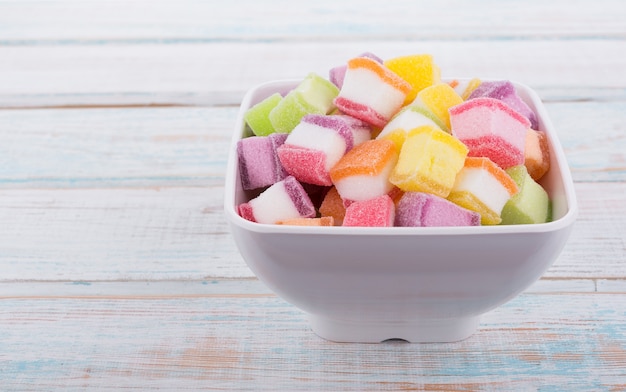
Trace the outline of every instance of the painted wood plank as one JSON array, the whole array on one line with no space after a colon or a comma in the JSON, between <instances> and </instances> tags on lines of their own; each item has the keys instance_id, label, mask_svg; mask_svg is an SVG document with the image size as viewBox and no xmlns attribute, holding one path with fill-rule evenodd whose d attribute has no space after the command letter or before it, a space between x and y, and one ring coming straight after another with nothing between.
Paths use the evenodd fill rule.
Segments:
<instances>
[{"instance_id":1,"label":"painted wood plank","mask_svg":"<svg viewBox=\"0 0 626 392\"><path fill-rule=\"evenodd\" d=\"M613 102L554 102L546 104L546 108L557 132L575 181L626 181L626 100Z\"/></svg>"},{"instance_id":2,"label":"painted wood plank","mask_svg":"<svg viewBox=\"0 0 626 392\"><path fill-rule=\"evenodd\" d=\"M237 111L237 107L223 108L139 108L39 110L0 111L0 188L48 187L53 188L76 187L140 186L159 187L174 185L214 187L223 185L227 158Z\"/></svg>"},{"instance_id":3,"label":"painted wood plank","mask_svg":"<svg viewBox=\"0 0 626 392\"><path fill-rule=\"evenodd\" d=\"M476 1L469 3L459 0L433 2L427 5L407 0L382 4L371 1L343 1L319 0L313 3L303 3L295 7L287 0L273 1L271 5L253 0L242 0L230 3L192 0L178 1L127 1L122 4L105 0L83 2L57 1L0 1L0 44L59 44L117 42L207 41L222 40L306 40L313 37L318 40L333 41L346 37L363 40L379 37L426 40L435 38L460 39L520 39L554 37L570 39L584 37L606 37L622 39L626 30L623 23L626 12L618 0L604 0L576 3L575 7L566 0L551 1L529 0L521 4L510 4L505 7L490 1Z\"/></svg>"},{"instance_id":4,"label":"painted wood plank","mask_svg":"<svg viewBox=\"0 0 626 392\"><path fill-rule=\"evenodd\" d=\"M25 281L171 280L187 279L202 280L224 277L253 277L252 273L238 253L223 214L223 187L203 187L42 189L0 189L0 260L1 282ZM578 221L562 254L545 274L546 278L601 279L626 277L626 254L624 246L626 235L626 215L623 202L626 186L624 182L576 183L580 209Z\"/></svg>"},{"instance_id":5,"label":"painted wood plank","mask_svg":"<svg viewBox=\"0 0 626 392\"><path fill-rule=\"evenodd\" d=\"M0 251L2 280L60 280L202 279L214 277L243 277L252 275L236 249L223 214L223 188L219 186L204 187L113 189L88 189L34 191L29 189L0 191L0 219L3 223L0 227Z\"/></svg>"},{"instance_id":6,"label":"painted wood plank","mask_svg":"<svg viewBox=\"0 0 626 392\"><path fill-rule=\"evenodd\" d=\"M221 278L202 280L117 281L26 281L0 282L0 299L53 298L108 298L112 299L127 298L153 298L176 298L223 297L270 296L275 294L262 282L255 278L245 278L225 279ZM606 279L599 280L591 279L560 279L542 278L524 292L529 293L561 293L626 292L624 280L616 279L611 280L612 285L608 285Z\"/></svg>"},{"instance_id":7,"label":"painted wood plank","mask_svg":"<svg viewBox=\"0 0 626 392\"><path fill-rule=\"evenodd\" d=\"M0 330L4 331L0 361L4 389L23 391L61 389L67 391L100 390L246 390L334 390L355 391L378 390L597 390L620 391L626 386L626 296L622 294L524 294L484 316L477 333L465 341L445 344L408 344L396 341L379 344L337 344L320 339L311 332L303 313L274 296L133 299L77 298L58 299L36 298L0 300Z\"/></svg>"},{"instance_id":8,"label":"painted wood plank","mask_svg":"<svg viewBox=\"0 0 626 392\"><path fill-rule=\"evenodd\" d=\"M163 108L112 108L82 109L0 110L0 188L36 188L176 186L219 186L223 184L228 153L238 107L185 108L167 107ZM626 181L626 101L611 102L548 102L546 106L566 154L575 181Z\"/></svg>"},{"instance_id":9,"label":"painted wood plank","mask_svg":"<svg viewBox=\"0 0 626 392\"><path fill-rule=\"evenodd\" d=\"M246 91L257 84L271 80L303 77L310 72L327 75L329 69L367 50L385 58L416 53L429 53L433 55L444 77L477 77L516 80L537 89L573 88L572 93L597 88L601 97L617 95L623 98L626 93L626 75L623 71L626 67L626 40L505 40L501 41L463 40L404 41L378 39L357 42L351 41L264 42L252 43L222 42L202 44L142 44L92 46L88 45L65 46L61 45L28 47L0 46L0 83L3 87L0 96L0 107L64 106L151 104L238 104Z\"/></svg>"}]
</instances>

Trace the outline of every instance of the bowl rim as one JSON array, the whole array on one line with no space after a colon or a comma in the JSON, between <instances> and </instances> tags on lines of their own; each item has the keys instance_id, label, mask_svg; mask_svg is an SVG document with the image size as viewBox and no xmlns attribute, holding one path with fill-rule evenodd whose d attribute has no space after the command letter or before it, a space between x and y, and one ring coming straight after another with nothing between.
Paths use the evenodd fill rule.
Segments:
<instances>
[{"instance_id":1,"label":"bowl rim","mask_svg":"<svg viewBox=\"0 0 626 392\"><path fill-rule=\"evenodd\" d=\"M533 102L534 110L543 123L543 129L546 133L552 146L550 152L557 163L564 189L564 199L567 205L567 212L561 217L548 223L531 224L429 227L377 227L307 226L265 224L246 220L239 215L235 208L238 171L236 144L242 138L245 128L244 114L251 105L255 96L260 90L274 91L288 91L296 86L302 79L279 79L264 82L251 87L243 97L236 119L233 133L229 146L224 195L224 211L229 223L247 231L259 233L278 234L334 235L399 236L463 235L540 233L557 231L573 224L578 214L578 206L572 176L561 144L543 103L535 91L527 85L513 80L509 80L517 89L523 89ZM475 78L446 78L442 81L468 81ZM494 81L503 79L477 78L483 81Z\"/></svg>"}]
</instances>

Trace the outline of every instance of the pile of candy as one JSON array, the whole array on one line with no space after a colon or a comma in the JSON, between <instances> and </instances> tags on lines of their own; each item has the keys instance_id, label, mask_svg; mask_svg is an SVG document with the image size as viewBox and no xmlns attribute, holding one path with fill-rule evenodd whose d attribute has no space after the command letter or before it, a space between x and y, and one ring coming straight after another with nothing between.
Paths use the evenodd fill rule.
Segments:
<instances>
[{"instance_id":1,"label":"pile of candy","mask_svg":"<svg viewBox=\"0 0 626 392\"><path fill-rule=\"evenodd\" d=\"M404 56L384 61L370 53L366 53L330 70L328 79L312 73L285 96L275 93L248 109L244 115L248 135L237 142L241 186L253 196L238 206L238 212L244 218L257 223L328 226L464 226L544 223L551 219L551 205L548 194L537 181L549 170L549 149L545 133L539 130L537 116L519 96L512 82L479 80L442 82L439 69L431 55L423 54Z\"/></svg>"}]
</instances>

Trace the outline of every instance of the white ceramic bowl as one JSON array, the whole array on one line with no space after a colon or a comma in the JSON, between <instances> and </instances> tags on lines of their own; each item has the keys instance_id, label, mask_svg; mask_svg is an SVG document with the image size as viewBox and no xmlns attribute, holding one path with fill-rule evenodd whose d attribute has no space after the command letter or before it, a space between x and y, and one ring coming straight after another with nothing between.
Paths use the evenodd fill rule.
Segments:
<instances>
[{"instance_id":1,"label":"white ceramic bowl","mask_svg":"<svg viewBox=\"0 0 626 392\"><path fill-rule=\"evenodd\" d=\"M298 79L265 83L250 90L242 102L230 148L225 188L225 213L241 255L257 277L279 296L308 314L313 331L325 339L344 342L379 342L394 338L415 342L449 342L467 338L476 331L481 315L510 300L534 283L558 257L568 238L577 214L577 206L572 179L562 148L542 102L529 87L516 83L519 95L537 112L540 129L547 133L551 152L551 168L541 181L553 201L553 221L545 224L500 226L407 228L333 227L307 227L259 224L245 220L237 214L236 206L250 197L242 189L238 171L236 142L246 134L243 114L249 107L275 92L285 93L297 85Z\"/></svg>"}]
</instances>

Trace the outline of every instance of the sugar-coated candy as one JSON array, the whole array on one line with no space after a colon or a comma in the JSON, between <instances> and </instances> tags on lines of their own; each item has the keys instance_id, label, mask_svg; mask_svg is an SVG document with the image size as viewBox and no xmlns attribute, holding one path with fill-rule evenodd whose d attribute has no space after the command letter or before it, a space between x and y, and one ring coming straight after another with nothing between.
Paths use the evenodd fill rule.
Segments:
<instances>
[{"instance_id":1,"label":"sugar-coated candy","mask_svg":"<svg viewBox=\"0 0 626 392\"><path fill-rule=\"evenodd\" d=\"M428 108L420 106L406 106L392 118L378 134L375 138L382 138L387 137L392 139L390 140L398 141L397 146L399 149L406 135L411 130L423 126L432 126L448 132L448 129ZM404 134L396 134L396 136L390 135L399 130Z\"/></svg>"},{"instance_id":2,"label":"sugar-coated candy","mask_svg":"<svg viewBox=\"0 0 626 392\"><path fill-rule=\"evenodd\" d=\"M447 196L452 188L457 174L463 166L468 151L465 145L451 135L437 128L430 126L422 126L410 131L402 146L397 164L394 168L390 177L390 182L404 191L427 192L443 197Z\"/></svg>"},{"instance_id":3,"label":"sugar-coated candy","mask_svg":"<svg viewBox=\"0 0 626 392\"><path fill-rule=\"evenodd\" d=\"M328 80L314 73L310 73L296 88L288 93L270 112L268 116L270 121L276 132L285 133L290 133L305 115L310 114L329 114L334 108L333 101L339 92L338 88Z\"/></svg>"},{"instance_id":4,"label":"sugar-coated candy","mask_svg":"<svg viewBox=\"0 0 626 392\"><path fill-rule=\"evenodd\" d=\"M423 106L430 110L445 126L444 130L450 129L450 118L449 109L463 102L462 98L457 93L448 83L439 83L432 86L425 88L418 93L417 96L411 105L416 106Z\"/></svg>"},{"instance_id":5,"label":"sugar-coated candy","mask_svg":"<svg viewBox=\"0 0 626 392\"><path fill-rule=\"evenodd\" d=\"M478 78L473 78L468 80L462 81L456 80L458 79L453 80L448 83L461 97L463 101L467 100L470 96L473 91L481 84L481 80Z\"/></svg>"},{"instance_id":6,"label":"sugar-coated candy","mask_svg":"<svg viewBox=\"0 0 626 392\"><path fill-rule=\"evenodd\" d=\"M338 109L342 112L362 120L375 127L383 127L401 108L407 95L411 90L411 85L396 74L375 60L365 57L358 57L348 61L346 72L342 87L334 102Z\"/></svg>"},{"instance_id":7,"label":"sugar-coated candy","mask_svg":"<svg viewBox=\"0 0 626 392\"><path fill-rule=\"evenodd\" d=\"M394 203L390 196L385 194L371 199L352 202L346 209L345 217L343 221L343 226L348 226L353 227L357 226L372 227L389 227L393 226L395 218L395 208Z\"/></svg>"},{"instance_id":8,"label":"sugar-coated candy","mask_svg":"<svg viewBox=\"0 0 626 392\"><path fill-rule=\"evenodd\" d=\"M501 224L529 224L544 223L550 220L550 202L547 192L536 182L532 178L524 165L519 165L507 169L506 171L515 182L519 188L519 192L510 198L504 206L501 215L502 220Z\"/></svg>"},{"instance_id":9,"label":"sugar-coated candy","mask_svg":"<svg viewBox=\"0 0 626 392\"><path fill-rule=\"evenodd\" d=\"M518 186L506 172L488 158L467 157L464 166L459 173L452 189L447 199L462 207L478 212L481 216L481 224L486 225L500 224L502 209L508 200L519 191Z\"/></svg>"},{"instance_id":10,"label":"sugar-coated candy","mask_svg":"<svg viewBox=\"0 0 626 392\"><path fill-rule=\"evenodd\" d=\"M333 217L335 224L341 226L343 222L345 215L346 208L343 201L336 188L337 187L332 186L325 195L321 204L319 208L319 212L322 217Z\"/></svg>"},{"instance_id":11,"label":"sugar-coated candy","mask_svg":"<svg viewBox=\"0 0 626 392\"><path fill-rule=\"evenodd\" d=\"M277 132L269 119L269 114L279 103L282 99L282 97L279 93L275 93L256 104L246 111L244 115L244 119L254 134L258 136L266 136L275 132Z\"/></svg>"},{"instance_id":12,"label":"sugar-coated candy","mask_svg":"<svg viewBox=\"0 0 626 392\"><path fill-rule=\"evenodd\" d=\"M341 90L345 76L347 68L347 64L344 64L331 68L329 72L329 80ZM370 58L382 64L384 61L374 54L369 52L365 52L356 57L365 57Z\"/></svg>"},{"instance_id":13,"label":"sugar-coated candy","mask_svg":"<svg viewBox=\"0 0 626 392\"><path fill-rule=\"evenodd\" d=\"M353 145L355 146L364 142L372 138L372 130L370 126L365 122L351 116L347 115L338 114L334 117L344 120L352 131L353 139Z\"/></svg>"},{"instance_id":14,"label":"sugar-coated candy","mask_svg":"<svg viewBox=\"0 0 626 392\"><path fill-rule=\"evenodd\" d=\"M443 198L432 194L420 192L405 192L396 205L395 226L406 227L428 227L451 226L476 226L480 225L480 214L474 211L469 210L459 206Z\"/></svg>"},{"instance_id":15,"label":"sugar-coated candy","mask_svg":"<svg viewBox=\"0 0 626 392\"><path fill-rule=\"evenodd\" d=\"M267 224L275 224L280 221L298 218L312 218L316 216L315 208L308 195L300 183L293 176L289 176L284 179L270 186L255 198L238 206L238 213L245 219L255 222Z\"/></svg>"},{"instance_id":16,"label":"sugar-coated candy","mask_svg":"<svg viewBox=\"0 0 626 392\"><path fill-rule=\"evenodd\" d=\"M237 150L240 176L243 189L248 190L269 186L283 179L288 175L279 160L277 154L278 147L282 145L287 138L287 134L280 134L274 133L267 136L254 136L242 139L237 142Z\"/></svg>"},{"instance_id":17,"label":"sugar-coated candy","mask_svg":"<svg viewBox=\"0 0 626 392\"><path fill-rule=\"evenodd\" d=\"M332 181L341 197L345 201L361 201L377 197L388 193L393 189L393 185L389 182L389 176L398 159L398 152L393 142L385 139L374 139L365 142L355 147L341 158L337 164L331 169L330 174Z\"/></svg>"},{"instance_id":18,"label":"sugar-coated candy","mask_svg":"<svg viewBox=\"0 0 626 392\"><path fill-rule=\"evenodd\" d=\"M551 201L540 180L550 171L550 146L546 133L540 129L537 115L511 81L483 81L478 78L442 81L440 69L430 54L416 54L384 59L367 52L329 70L328 80L312 72L285 95L275 93L255 103L242 115L245 123L244 136L236 145L241 185L247 200L236 207L243 218L256 222L298 226L396 226L400 227L449 226L543 223L551 219Z\"/></svg>"},{"instance_id":19,"label":"sugar-coated candy","mask_svg":"<svg viewBox=\"0 0 626 392\"><path fill-rule=\"evenodd\" d=\"M296 218L278 221L277 224L282 225L308 226L334 226L334 221L333 217L327 216L328 217L310 218Z\"/></svg>"},{"instance_id":20,"label":"sugar-coated candy","mask_svg":"<svg viewBox=\"0 0 626 392\"><path fill-rule=\"evenodd\" d=\"M300 181L312 184L329 186L333 183L328 172L336 164L343 155L353 147L353 133L347 122L340 117L329 115L313 115L305 115L301 121L288 136L284 143L277 149L278 157L282 165L286 171Z\"/></svg>"},{"instance_id":21,"label":"sugar-coated candy","mask_svg":"<svg viewBox=\"0 0 626 392\"><path fill-rule=\"evenodd\" d=\"M550 167L550 157L548 141L545 132L532 129L528 129L525 140L524 163L531 177L536 181L543 177Z\"/></svg>"},{"instance_id":22,"label":"sugar-coated candy","mask_svg":"<svg viewBox=\"0 0 626 392\"><path fill-rule=\"evenodd\" d=\"M523 164L526 133L531 124L528 119L511 108L502 101L492 98L473 98L449 109L452 134L464 143L469 149L468 156L473 157L487 157L504 169L515 165Z\"/></svg>"},{"instance_id":23,"label":"sugar-coated candy","mask_svg":"<svg viewBox=\"0 0 626 392\"><path fill-rule=\"evenodd\" d=\"M435 63L432 55L428 54L417 54L397 57L384 61L385 66L408 82L412 87L411 91L406 96L404 104L408 104L412 102L420 91L427 87L431 86L440 82L440 69Z\"/></svg>"},{"instance_id":24,"label":"sugar-coated candy","mask_svg":"<svg viewBox=\"0 0 626 392\"><path fill-rule=\"evenodd\" d=\"M468 99L471 99L481 97L487 97L501 100L514 110L526 117L530 122L532 129L538 129L538 123L536 114L521 98L518 94L513 83L507 80L503 80L501 81L485 81L481 83L473 90Z\"/></svg>"}]
</instances>

